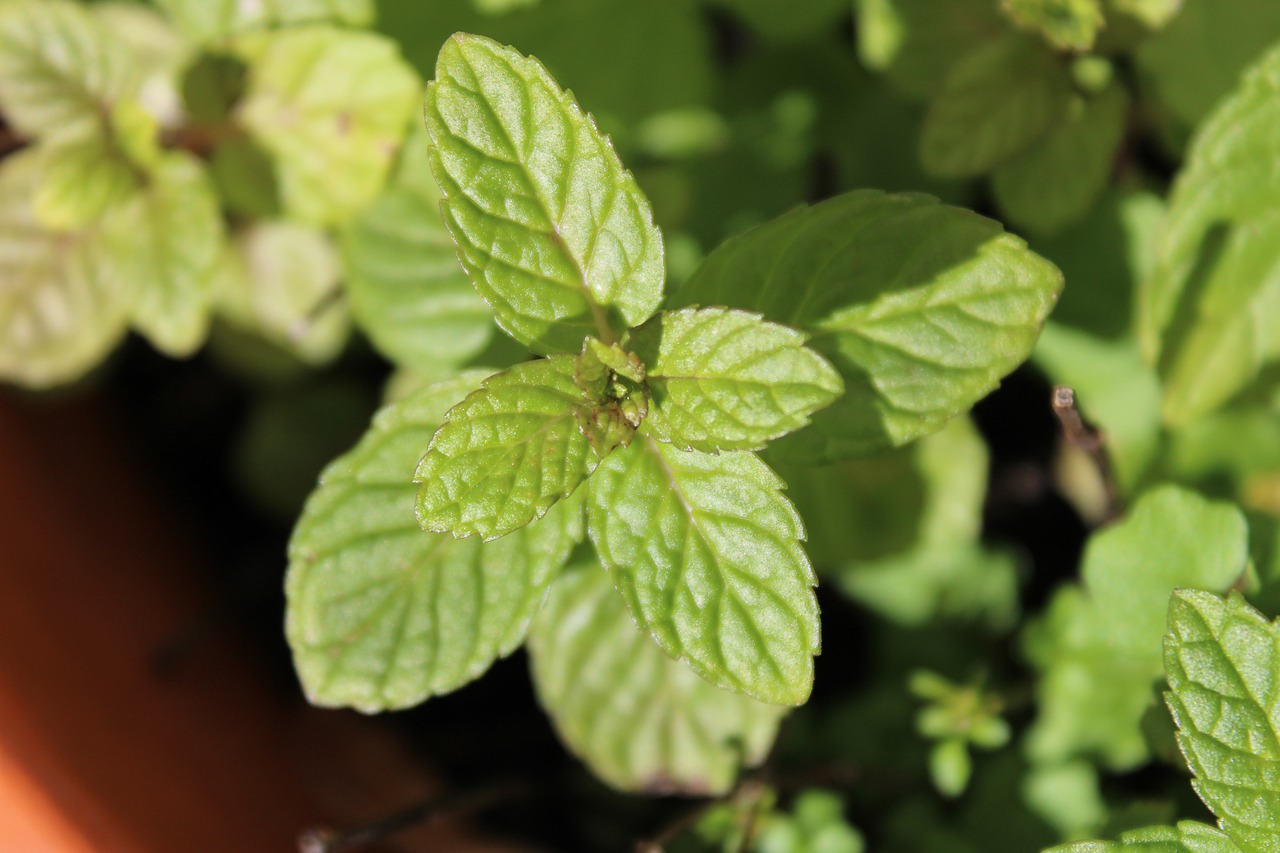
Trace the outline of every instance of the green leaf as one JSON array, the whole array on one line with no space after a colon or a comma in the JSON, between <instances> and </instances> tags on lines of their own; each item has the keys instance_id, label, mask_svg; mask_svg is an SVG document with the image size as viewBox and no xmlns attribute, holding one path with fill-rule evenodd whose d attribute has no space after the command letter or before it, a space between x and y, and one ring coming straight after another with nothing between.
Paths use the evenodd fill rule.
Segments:
<instances>
[{"instance_id":1,"label":"green leaf","mask_svg":"<svg viewBox=\"0 0 1280 853\"><path fill-rule=\"evenodd\" d=\"M761 448L769 441L807 425L811 414L834 401L844 389L839 375L821 356L804 346L806 334L762 319L758 314L722 308L688 309L662 314L631 334L626 342L646 366L652 403L648 422L655 436L680 448L707 451Z\"/></svg>"},{"instance_id":2,"label":"green leaf","mask_svg":"<svg viewBox=\"0 0 1280 853\"><path fill-rule=\"evenodd\" d=\"M1059 271L994 222L924 196L857 191L793 212L722 244L675 295L677 304L725 305L759 312L770 320L794 326L810 336L809 345L833 363L845 381L845 395L813 418L813 426L777 445L790 457L806 461L832 460L905 443L940 428L949 418L968 409L1027 357L1062 285Z\"/></svg>"},{"instance_id":3,"label":"green leaf","mask_svg":"<svg viewBox=\"0 0 1280 853\"><path fill-rule=\"evenodd\" d=\"M1115 842L1092 841L1060 845L1044 852L1046 853L1109 853L1127 850L1137 853L1243 853L1230 838L1213 828L1196 822L1182 821L1175 827L1153 827L1129 832L1122 835L1120 840Z\"/></svg>"},{"instance_id":4,"label":"green leaf","mask_svg":"<svg viewBox=\"0 0 1280 853\"><path fill-rule=\"evenodd\" d=\"M224 226L214 190L198 159L184 152L169 152L150 175L147 187L105 220L103 231L104 249L109 252L119 274L128 278L137 290L132 315L133 325L161 351L173 357L187 356L203 343L208 331L216 265L224 242Z\"/></svg>"},{"instance_id":5,"label":"green leaf","mask_svg":"<svg viewBox=\"0 0 1280 853\"><path fill-rule=\"evenodd\" d=\"M0 377L32 387L47 387L75 379L103 359L125 333L135 281L119 274L116 265L104 254L96 231L58 232L44 228L35 215L33 197L43 181L41 152L33 148L10 155L0 162L0 280L6 284L0 290Z\"/></svg>"},{"instance_id":6,"label":"green leaf","mask_svg":"<svg viewBox=\"0 0 1280 853\"><path fill-rule=\"evenodd\" d=\"M569 495L595 468L600 460L578 423L588 415L590 406L575 382L575 358L568 356L557 356L523 363L486 379L482 386L453 408L433 438L415 476L420 485L417 518L424 529L464 537L478 534L487 540L500 537L540 517L557 501Z\"/></svg>"},{"instance_id":7,"label":"green leaf","mask_svg":"<svg viewBox=\"0 0 1280 853\"><path fill-rule=\"evenodd\" d=\"M347 277L346 289L354 317L379 351L399 367L428 373L464 363L482 351L490 340L494 326L491 312L458 264L456 252L439 213L440 196L427 164L427 142L424 131L410 136L404 145L401 164L392 183L365 212L347 226L342 235L343 262Z\"/></svg>"},{"instance_id":8,"label":"green leaf","mask_svg":"<svg viewBox=\"0 0 1280 853\"><path fill-rule=\"evenodd\" d=\"M1192 144L1173 191L1168 215L1157 250L1157 266L1138 295L1139 332L1145 356L1153 362L1159 359L1166 386L1163 416L1172 425L1182 425L1215 409L1250 383L1263 365L1280 357L1280 269L1273 250L1280 228L1275 209L1280 200L1268 164L1280 154L1280 52L1275 50L1251 70L1240 88L1208 119Z\"/></svg>"},{"instance_id":9,"label":"green leaf","mask_svg":"<svg viewBox=\"0 0 1280 853\"><path fill-rule=\"evenodd\" d=\"M1109 0L1109 5L1115 12L1135 18L1148 28L1154 30L1161 29L1182 10L1185 0Z\"/></svg>"},{"instance_id":10,"label":"green leaf","mask_svg":"<svg viewBox=\"0 0 1280 853\"><path fill-rule=\"evenodd\" d=\"M1116 155L1125 133L1130 99L1122 86L1113 85L1092 98L1075 97L1064 119L1049 135L1025 153L997 169L993 177L993 189L1001 209L1011 222L1034 231L1054 232L1083 218L1110 180Z\"/></svg>"},{"instance_id":11,"label":"green leaf","mask_svg":"<svg viewBox=\"0 0 1280 853\"><path fill-rule=\"evenodd\" d=\"M157 0L158 4L187 37L200 42L212 42L237 33L255 29L304 23L329 22L339 23L358 28L370 26L374 18L374 0L262 0L255 2L240 0Z\"/></svg>"},{"instance_id":12,"label":"green leaf","mask_svg":"<svg viewBox=\"0 0 1280 853\"><path fill-rule=\"evenodd\" d=\"M1145 493L1123 520L1091 536L1083 558L1082 587L1068 587L1057 593L1045 619L1027 635L1028 653L1042 673L1039 689L1040 714L1029 734L1028 748L1037 762L1059 762L1078 755L1097 755L1108 768L1129 769L1145 761L1148 751L1139 723L1152 698L1152 684L1161 674L1161 643L1167 599L1173 589L1185 586L1224 591L1239 580L1248 561L1246 520L1233 505L1211 502L1178 487L1164 486Z\"/></svg>"},{"instance_id":13,"label":"green leaf","mask_svg":"<svg viewBox=\"0 0 1280 853\"><path fill-rule=\"evenodd\" d=\"M661 302L664 273L661 235L653 224L649 203L595 124L537 61L482 37L459 34L444 44L426 101L427 126L432 138L434 171L445 197L441 207L463 264L504 330L537 352L577 352L588 334L609 343L653 314Z\"/></svg>"},{"instance_id":14,"label":"green leaf","mask_svg":"<svg viewBox=\"0 0 1280 853\"><path fill-rule=\"evenodd\" d=\"M799 4L780 4L772 0L715 0L715 5L733 13L748 25L759 36L766 39L784 41L799 41L829 32L837 27L840 17L848 14L849 0L812 0Z\"/></svg>"},{"instance_id":15,"label":"green leaf","mask_svg":"<svg viewBox=\"0 0 1280 853\"><path fill-rule=\"evenodd\" d=\"M466 684L520 644L549 584L582 534L581 502L569 501L538 523L494 543L422 532L414 517L415 488L411 479L424 436L442 422L448 408L480 378L473 372L427 388L381 411L357 447L328 466L305 508L291 539L286 631L304 688L313 703L329 706L350 705L366 712L408 707Z\"/></svg>"},{"instance_id":16,"label":"green leaf","mask_svg":"<svg viewBox=\"0 0 1280 853\"><path fill-rule=\"evenodd\" d=\"M102 137L97 136L42 147L44 156L43 179L34 199L36 216L43 224L52 229L70 230L87 225L97 220L109 209L123 204L139 189L141 174Z\"/></svg>"},{"instance_id":17,"label":"green leaf","mask_svg":"<svg viewBox=\"0 0 1280 853\"><path fill-rule=\"evenodd\" d=\"M894 83L911 94L921 96L933 95L954 65L977 47L996 38L1008 30L992 0L952 0L940 4L933 0L856 0L857 25L856 30L860 58L871 69L886 72Z\"/></svg>"},{"instance_id":18,"label":"green leaf","mask_svg":"<svg viewBox=\"0 0 1280 853\"><path fill-rule=\"evenodd\" d=\"M310 224L337 224L352 218L379 193L407 127L422 88L417 76L400 57L394 42L373 34L315 26L241 38L237 43L240 55L251 64L246 95L236 112L240 122L275 159L283 203L288 214Z\"/></svg>"},{"instance_id":19,"label":"green leaf","mask_svg":"<svg viewBox=\"0 0 1280 853\"><path fill-rule=\"evenodd\" d=\"M800 543L804 531L799 516L781 492L784 482L751 452L727 451L717 455L682 451L642 434L639 440L607 457L590 481L588 518L590 535L636 621L669 655L684 660L709 682L771 703L797 705L806 701L812 685L814 656L819 648L818 610L812 587L816 579Z\"/></svg>"},{"instance_id":20,"label":"green leaf","mask_svg":"<svg viewBox=\"0 0 1280 853\"><path fill-rule=\"evenodd\" d=\"M1280 6L1268 0L1184 0L1182 7L1159 34L1143 43L1137 51L1137 59L1160 97L1187 126L1197 125L1220 100L1238 85L1242 71L1261 56L1280 36Z\"/></svg>"},{"instance_id":21,"label":"green leaf","mask_svg":"<svg viewBox=\"0 0 1280 853\"><path fill-rule=\"evenodd\" d=\"M1054 47L1063 50L1086 51L1092 47L1105 22L1100 0L1002 0L1001 7L1015 23L1022 27L1039 33Z\"/></svg>"},{"instance_id":22,"label":"green leaf","mask_svg":"<svg viewBox=\"0 0 1280 853\"><path fill-rule=\"evenodd\" d=\"M140 72L124 43L114 38L88 9L65 0L11 0L0 5L0 81L0 109L9 125L22 134L50 139L88 136L102 131L103 118L117 101L135 92Z\"/></svg>"},{"instance_id":23,"label":"green leaf","mask_svg":"<svg viewBox=\"0 0 1280 853\"><path fill-rule=\"evenodd\" d=\"M325 363L337 355L346 341L350 323L339 294L340 270L336 251L327 235L309 226L281 220L260 220L240 230L223 260L216 286L216 296L221 313L245 329L254 331L311 363Z\"/></svg>"},{"instance_id":24,"label":"green leaf","mask_svg":"<svg viewBox=\"0 0 1280 853\"><path fill-rule=\"evenodd\" d=\"M925 169L939 176L956 178L982 175L1025 152L1052 129L1066 114L1071 101L1070 73L1065 63L1044 45L1023 36L1011 35L978 48L949 71L925 118L921 139L921 158Z\"/></svg>"},{"instance_id":25,"label":"green leaf","mask_svg":"<svg viewBox=\"0 0 1280 853\"><path fill-rule=\"evenodd\" d=\"M667 655L633 624L622 598L612 589L606 572L594 560L566 573L553 587L530 632L528 645L535 688L562 739L601 779L625 791L711 795L728 792L741 771L759 764L766 756L786 709L715 687Z\"/></svg>"},{"instance_id":26,"label":"green leaf","mask_svg":"<svg viewBox=\"0 0 1280 853\"><path fill-rule=\"evenodd\" d=\"M1220 820L1220 827L1247 853L1266 853L1280 849L1280 732L1277 724L1280 708L1277 680L1280 675L1280 626L1270 623L1236 593L1226 599L1204 592L1178 590L1170 601L1164 661L1170 689L1167 699L1179 731L1177 740L1195 777L1193 787Z\"/></svg>"}]
</instances>

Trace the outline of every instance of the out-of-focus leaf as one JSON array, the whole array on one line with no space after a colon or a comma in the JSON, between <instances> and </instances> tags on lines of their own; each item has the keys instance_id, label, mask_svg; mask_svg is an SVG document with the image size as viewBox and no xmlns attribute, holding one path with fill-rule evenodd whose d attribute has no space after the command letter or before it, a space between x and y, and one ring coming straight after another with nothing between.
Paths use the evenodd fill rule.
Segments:
<instances>
[{"instance_id":1,"label":"out-of-focus leaf","mask_svg":"<svg viewBox=\"0 0 1280 853\"><path fill-rule=\"evenodd\" d=\"M953 0L940 4L931 0L856 0L858 50L862 61L872 69L885 72L893 82L909 93L919 96L932 95L942 84L943 79L955 64L976 48L1006 32L1008 28L999 13L996 4L987 0Z\"/></svg>"},{"instance_id":2,"label":"out-of-focus leaf","mask_svg":"<svg viewBox=\"0 0 1280 853\"><path fill-rule=\"evenodd\" d=\"M364 28L373 22L375 0L252 0L155 0L189 39L204 42L215 42L231 35L249 30L306 23L330 22Z\"/></svg>"},{"instance_id":3,"label":"out-of-focus leaf","mask_svg":"<svg viewBox=\"0 0 1280 853\"><path fill-rule=\"evenodd\" d=\"M341 30L324 26L311 26L243 37L237 41L238 54L250 64L247 91L235 114L259 144L274 157L285 210L292 216L310 224L328 225L342 223L360 212L380 191L421 94L421 82L399 55L395 43L372 33Z\"/></svg>"},{"instance_id":4,"label":"out-of-focus leaf","mask_svg":"<svg viewBox=\"0 0 1280 853\"><path fill-rule=\"evenodd\" d=\"M99 220L105 211L125 203L139 188L143 175L103 137L86 137L59 144L41 146L44 159L41 182L34 198L35 215L44 226L56 230L72 230Z\"/></svg>"},{"instance_id":5,"label":"out-of-focus leaf","mask_svg":"<svg viewBox=\"0 0 1280 853\"><path fill-rule=\"evenodd\" d=\"M1044 853L1122 853L1127 850L1136 853L1245 853L1230 838L1212 827L1186 820L1175 827L1152 827L1123 834L1118 842L1079 842L1057 846Z\"/></svg>"},{"instance_id":6,"label":"out-of-focus leaf","mask_svg":"<svg viewBox=\"0 0 1280 853\"><path fill-rule=\"evenodd\" d=\"M529 636L530 659L537 693L565 742L600 778L623 790L656 793L717 794L730 789L740 772L761 762L769 750L786 709L713 686L682 663L669 657L634 624L622 598L611 586L607 572L593 560L567 573L553 586L547 603L535 620Z\"/></svg>"},{"instance_id":7,"label":"out-of-focus leaf","mask_svg":"<svg viewBox=\"0 0 1280 853\"><path fill-rule=\"evenodd\" d=\"M1069 67L1044 45L1021 35L1010 35L983 46L968 55L947 74L926 115L921 133L921 160L927 170L939 176L956 178L982 175L1024 153L1044 137L1066 116L1072 99Z\"/></svg>"},{"instance_id":8,"label":"out-of-focus leaf","mask_svg":"<svg viewBox=\"0 0 1280 853\"><path fill-rule=\"evenodd\" d=\"M1101 0L1002 0L1001 7L1015 23L1024 28L1037 32L1056 48L1064 50L1087 51L1092 47L1105 22Z\"/></svg>"},{"instance_id":9,"label":"out-of-focus leaf","mask_svg":"<svg viewBox=\"0 0 1280 853\"><path fill-rule=\"evenodd\" d=\"M836 29L841 18L849 14L849 0L808 0L804 3L790 4L779 3L774 0L715 0L716 5L736 15L763 38L784 41L797 41Z\"/></svg>"}]
</instances>

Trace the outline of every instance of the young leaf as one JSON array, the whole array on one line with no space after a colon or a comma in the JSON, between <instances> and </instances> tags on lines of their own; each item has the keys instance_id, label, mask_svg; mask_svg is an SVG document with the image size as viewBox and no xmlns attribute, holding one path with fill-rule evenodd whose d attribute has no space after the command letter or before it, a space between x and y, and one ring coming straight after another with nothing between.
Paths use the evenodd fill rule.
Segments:
<instances>
[{"instance_id":1,"label":"young leaf","mask_svg":"<svg viewBox=\"0 0 1280 853\"><path fill-rule=\"evenodd\" d=\"M666 654L634 624L621 597L614 590L604 569L594 560L567 573L553 585L546 604L534 621L528 641L534 684L563 741L601 778L624 791L713 795L728 791L741 771L759 764L767 754L786 709L715 687Z\"/></svg>"},{"instance_id":2,"label":"young leaf","mask_svg":"<svg viewBox=\"0 0 1280 853\"><path fill-rule=\"evenodd\" d=\"M439 213L440 194L429 171L426 132L408 137L402 150L402 161L392 183L365 212L348 225L342 236L342 253L352 313L375 347L397 366L429 375L445 366L459 366L483 350L494 332L492 314L459 265L456 252Z\"/></svg>"},{"instance_id":3,"label":"young leaf","mask_svg":"<svg viewBox=\"0 0 1280 853\"><path fill-rule=\"evenodd\" d=\"M608 457L590 480L588 517L590 536L636 621L671 656L684 660L709 682L771 703L795 705L805 702L812 685L814 655L819 649L818 609L812 587L816 579L800 542L804 532L799 516L781 492L783 481L751 452L727 451L717 455L682 451L642 434L638 440Z\"/></svg>"},{"instance_id":4,"label":"young leaf","mask_svg":"<svg viewBox=\"0 0 1280 853\"><path fill-rule=\"evenodd\" d=\"M894 83L912 95L927 96L934 94L953 66L976 48L1004 34L1008 28L996 5L988 0L952 0L940 4L933 0L856 0L858 50L863 63L874 70L886 72Z\"/></svg>"},{"instance_id":5,"label":"young leaf","mask_svg":"<svg viewBox=\"0 0 1280 853\"><path fill-rule=\"evenodd\" d=\"M969 177L984 174L1022 153L1047 134L1068 110L1071 96L1070 73L1062 60L1042 44L1023 36L1010 35L974 50L952 69L931 104L922 129L921 156L925 169L941 177Z\"/></svg>"},{"instance_id":6,"label":"young leaf","mask_svg":"<svg viewBox=\"0 0 1280 853\"><path fill-rule=\"evenodd\" d=\"M432 138L434 171L444 195L442 210L463 264L504 330L537 352L579 352L584 336L593 335L608 343L651 316L661 302L664 273L661 235L653 224L649 202L617 158L610 143L568 93L561 90L539 62L485 38L458 33L443 46L426 100L427 126Z\"/></svg>"},{"instance_id":7,"label":"young leaf","mask_svg":"<svg viewBox=\"0 0 1280 853\"><path fill-rule=\"evenodd\" d=\"M95 231L55 232L43 227L35 216L33 198L42 181L42 154L36 149L28 149L0 160L0 280L5 283L0 289L0 378L34 387L47 387L76 378L100 361L124 335L134 292L134 280L120 274L112 258L104 255Z\"/></svg>"},{"instance_id":8,"label":"young leaf","mask_svg":"<svg viewBox=\"0 0 1280 853\"><path fill-rule=\"evenodd\" d=\"M1082 218L1107 185L1111 175L1117 150L1125 133L1129 98L1123 87L1115 85L1088 99L1075 98L1063 121L1044 139L1022 155L997 169L993 177L993 189L1002 212L1014 223L1035 231L1054 232Z\"/></svg>"},{"instance_id":9,"label":"young leaf","mask_svg":"<svg viewBox=\"0 0 1280 853\"><path fill-rule=\"evenodd\" d=\"M803 332L763 320L758 314L724 308L686 309L664 313L631 334L626 342L646 366L652 403L648 423L655 436L680 448L712 452L733 449L759 449L769 441L807 425L811 414L834 401L844 389L838 373L818 354L804 346L806 337Z\"/></svg>"},{"instance_id":10,"label":"young leaf","mask_svg":"<svg viewBox=\"0 0 1280 853\"><path fill-rule=\"evenodd\" d=\"M1115 12L1135 18L1148 28L1154 30L1161 29L1182 10L1185 0L1109 0L1110 5Z\"/></svg>"},{"instance_id":11,"label":"young leaf","mask_svg":"<svg viewBox=\"0 0 1280 853\"><path fill-rule=\"evenodd\" d=\"M1026 29L1039 32L1053 47L1063 50L1086 51L1092 47L1100 30L1105 24L1101 0L1003 0L1002 7L1014 22Z\"/></svg>"},{"instance_id":12,"label":"young leaf","mask_svg":"<svg viewBox=\"0 0 1280 853\"><path fill-rule=\"evenodd\" d=\"M327 468L304 510L290 542L286 631L304 688L313 703L328 706L352 706L367 712L408 707L466 684L520 644L547 587L582 534L582 503L567 502L536 524L494 543L422 532L414 517L415 488L411 479L424 436L441 423L448 408L479 380L474 372L425 389L379 413L361 443Z\"/></svg>"},{"instance_id":13,"label":"young leaf","mask_svg":"<svg viewBox=\"0 0 1280 853\"><path fill-rule=\"evenodd\" d=\"M355 27L368 27L374 19L374 0L268 0L264 2L245 2L241 0L157 0L158 4L188 38L201 42L213 42L236 33L269 27L295 25L306 22L333 22Z\"/></svg>"},{"instance_id":14,"label":"young leaf","mask_svg":"<svg viewBox=\"0 0 1280 853\"><path fill-rule=\"evenodd\" d=\"M487 540L500 537L540 517L557 501L569 495L594 470L600 459L578 424L590 406L575 382L575 359L566 354L523 363L488 378L479 388L451 410L434 436L415 476L420 485L417 508L419 522L424 529L464 537L478 534Z\"/></svg>"},{"instance_id":15,"label":"young leaf","mask_svg":"<svg viewBox=\"0 0 1280 853\"><path fill-rule=\"evenodd\" d=\"M726 305L758 312L771 320L791 325L810 335L809 345L835 365L844 380L845 395L814 417L810 428L776 445L801 461L827 461L899 445L931 432L970 407L1027 357L1062 285L1059 271L994 222L921 195L890 195L875 191L857 191L793 212L728 241L710 255L674 297L679 304Z\"/></svg>"},{"instance_id":16,"label":"young leaf","mask_svg":"<svg viewBox=\"0 0 1280 853\"><path fill-rule=\"evenodd\" d=\"M43 224L52 229L69 230L87 225L99 219L105 211L123 204L138 190L141 176L138 170L109 145L102 136L94 136L41 147L45 158L42 181L34 199L36 215Z\"/></svg>"},{"instance_id":17,"label":"young leaf","mask_svg":"<svg viewBox=\"0 0 1280 853\"><path fill-rule=\"evenodd\" d=\"M239 120L275 159L285 210L293 216L310 224L338 224L351 218L373 199L382 186L421 91L418 77L399 56L394 42L373 34L313 26L242 38L237 42L241 55L250 62L248 89L238 109Z\"/></svg>"},{"instance_id":18,"label":"young leaf","mask_svg":"<svg viewBox=\"0 0 1280 853\"><path fill-rule=\"evenodd\" d=\"M1253 67L1238 90L1207 120L1193 142L1177 180L1157 253L1157 266L1138 294L1138 326L1145 356L1154 363L1158 358L1166 376L1165 421L1181 425L1213 410L1251 382L1263 365L1280 357L1280 274L1273 249L1280 225L1275 209L1280 197L1268 166L1280 153L1280 50L1273 51Z\"/></svg>"},{"instance_id":19,"label":"young leaf","mask_svg":"<svg viewBox=\"0 0 1280 853\"><path fill-rule=\"evenodd\" d=\"M1028 747L1037 762L1056 762L1080 755L1098 755L1106 767L1132 769L1146 759L1148 751L1139 723L1152 698L1152 684L1160 675L1165 606L1172 589L1185 586L1225 591L1240 579L1248 559L1246 522L1233 505L1210 502L1189 491L1166 485L1144 494L1124 520L1092 536L1083 559L1083 588L1068 587L1057 594L1043 623L1034 627L1027 640L1029 654L1043 673L1039 688L1040 714L1029 734Z\"/></svg>"},{"instance_id":20,"label":"young leaf","mask_svg":"<svg viewBox=\"0 0 1280 853\"><path fill-rule=\"evenodd\" d=\"M1280 693L1276 690L1280 671L1280 626L1269 622L1235 593L1228 600L1206 592L1178 590L1170 601L1164 661L1170 688L1167 700L1179 729L1178 741L1195 777L1193 786L1220 821L1220 827L1247 853L1269 853L1280 848L1280 738L1276 721L1280 714Z\"/></svg>"},{"instance_id":21,"label":"young leaf","mask_svg":"<svg viewBox=\"0 0 1280 853\"><path fill-rule=\"evenodd\" d=\"M189 354L203 342L208 329L216 263L224 243L224 226L215 193L198 159L183 152L169 152L150 175L146 188L104 221L102 241L120 275L127 276L137 289L132 318L134 326L164 353L177 357Z\"/></svg>"},{"instance_id":22,"label":"young leaf","mask_svg":"<svg viewBox=\"0 0 1280 853\"><path fill-rule=\"evenodd\" d=\"M1211 826L1184 820L1175 827L1152 827L1124 833L1117 842L1094 841L1066 844L1051 848L1043 853L1122 853L1126 851L1133 853L1244 853L1230 838Z\"/></svg>"},{"instance_id":23,"label":"young leaf","mask_svg":"<svg viewBox=\"0 0 1280 853\"><path fill-rule=\"evenodd\" d=\"M0 107L7 122L21 134L49 139L87 136L101 131L103 118L117 101L133 93L138 82L138 70L128 49L118 39L114 39L86 7L64 0L13 0L0 5Z\"/></svg>"}]
</instances>

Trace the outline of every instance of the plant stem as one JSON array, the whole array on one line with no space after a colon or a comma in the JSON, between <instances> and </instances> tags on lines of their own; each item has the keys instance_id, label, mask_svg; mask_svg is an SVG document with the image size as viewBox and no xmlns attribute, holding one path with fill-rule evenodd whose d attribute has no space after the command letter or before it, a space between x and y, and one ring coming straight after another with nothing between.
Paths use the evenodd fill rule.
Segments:
<instances>
[{"instance_id":1,"label":"plant stem","mask_svg":"<svg viewBox=\"0 0 1280 853\"><path fill-rule=\"evenodd\" d=\"M1052 389L1052 408L1062 427L1065 441L1085 451L1097 470L1105 491L1106 503L1102 519L1104 524L1120 516L1122 509L1110 461L1104 449L1104 437L1100 431L1085 424L1077 405L1074 389L1068 386L1058 385Z\"/></svg>"},{"instance_id":2,"label":"plant stem","mask_svg":"<svg viewBox=\"0 0 1280 853\"><path fill-rule=\"evenodd\" d=\"M476 790L448 795L422 803L379 820L338 831L317 827L306 830L298 837L298 853L337 853L356 849L408 828L446 814L459 815L468 814L484 810L506 800L515 799L528 793L527 786L517 783L506 783Z\"/></svg>"}]
</instances>

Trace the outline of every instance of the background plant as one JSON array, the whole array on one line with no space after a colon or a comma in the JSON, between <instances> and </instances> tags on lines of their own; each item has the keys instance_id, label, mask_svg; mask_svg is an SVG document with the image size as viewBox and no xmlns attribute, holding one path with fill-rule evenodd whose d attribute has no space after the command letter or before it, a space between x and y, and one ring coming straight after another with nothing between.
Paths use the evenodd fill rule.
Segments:
<instances>
[{"instance_id":1,"label":"background plant","mask_svg":"<svg viewBox=\"0 0 1280 853\"><path fill-rule=\"evenodd\" d=\"M1263 0L835 0L796 7L737 0L234 4L159 0L154 4L0 0L0 376L27 386L129 384L157 369L135 337L107 370L95 369L132 332L195 376L238 401L214 453L265 516L292 524L289 631L303 684L313 701L377 710L431 703L391 724L422 732L489 682L524 684L509 666L448 698L527 640L536 693L564 743L614 789L717 795L699 822L677 801L647 805L576 785L554 844L591 848L655 837L668 846L904 850L1032 850L1087 836L1156 849L1271 849L1265 794L1219 794L1215 742L1271 754L1255 708L1183 697L1192 681L1224 696L1263 695L1222 678L1268 672L1264 638L1237 646L1222 631L1265 634L1243 602L1179 594L1172 633L1187 638L1189 606L1211 627L1178 670L1159 652L1173 589L1238 590L1264 612L1275 613L1277 471L1275 247L1271 219L1280 16ZM700 521L658 501L671 477L698 486ZM1220 834L1177 776L1180 742L1223 829ZM1053 459L1047 380L1074 387ZM1167 666L1181 741L1158 698ZM506 747L519 770L558 760ZM364 430L389 361L388 404ZM760 578L743 572L764 549L779 555ZM1009 388L965 415L1030 353ZM1205 730L1203 707L1240 726ZM704 546L692 555L668 547L682 534ZM769 359L744 367L743 342ZM168 456L176 481L195 463ZM305 504L319 467L341 453ZM494 815L536 836L526 817ZM745 531L767 509L765 533ZM282 608L270 600L268 638Z\"/></svg>"}]
</instances>

